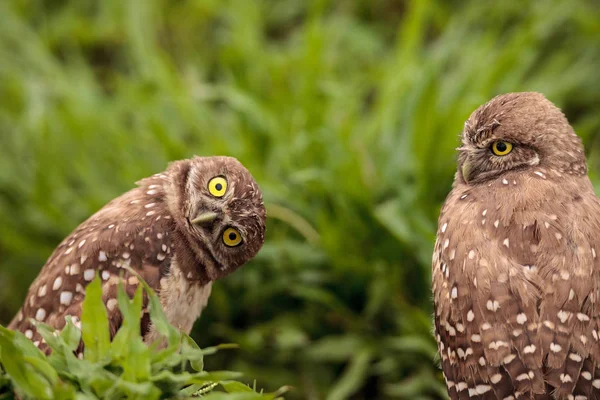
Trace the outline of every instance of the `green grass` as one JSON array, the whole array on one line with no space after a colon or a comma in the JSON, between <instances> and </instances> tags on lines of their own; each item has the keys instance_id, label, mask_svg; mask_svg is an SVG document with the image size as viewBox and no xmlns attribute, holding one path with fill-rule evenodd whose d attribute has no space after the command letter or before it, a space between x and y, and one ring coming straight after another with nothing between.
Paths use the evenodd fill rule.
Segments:
<instances>
[{"instance_id":1,"label":"green grass","mask_svg":"<svg viewBox=\"0 0 600 400\"><path fill-rule=\"evenodd\" d=\"M586 143L594 182L599 185L600 81L600 12L594 2L530 1L519 2L358 0L354 1L300 0L164 0L44 1L11 0L0 2L0 221L0 322L8 322L23 299L28 285L58 242L89 215L143 177L163 170L169 160L199 155L226 154L239 158L252 172L263 190L269 215L266 245L254 261L215 285L209 306L191 334L203 348L228 341L241 345L236 352L220 352L211 358L209 368L238 370L270 390L287 384L295 388L285 397L312 399L442 399L444 390L433 359L437 349L431 336L430 260L439 208L452 182L458 136L469 113L497 93L527 90L539 90L562 108Z\"/></svg>"}]
</instances>

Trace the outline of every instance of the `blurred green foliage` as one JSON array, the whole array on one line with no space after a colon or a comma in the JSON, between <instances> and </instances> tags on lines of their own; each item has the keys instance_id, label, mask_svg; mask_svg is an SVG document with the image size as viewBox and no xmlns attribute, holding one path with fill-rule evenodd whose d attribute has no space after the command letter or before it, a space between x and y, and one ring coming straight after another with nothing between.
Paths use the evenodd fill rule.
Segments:
<instances>
[{"instance_id":1,"label":"blurred green foliage","mask_svg":"<svg viewBox=\"0 0 600 400\"><path fill-rule=\"evenodd\" d=\"M111 343L107 311L102 300L101 278L97 277L87 287L80 323L67 316L67 323L61 332L57 332L51 327L42 323L36 323L38 331L52 350L51 356L46 357L22 332L14 332L0 326L0 398L44 400L48 399L65 400L125 399L154 400L170 398L188 399L201 397L214 400L280 400L279 394L285 392L285 387L275 393L261 393L233 379L240 377L238 373L228 371L204 372L204 357L217 351L218 347L202 349L188 336L169 324L155 293L146 286L152 323L162 339L147 347L140 335L140 325L144 289L139 287L133 298L129 298L121 285L118 291L118 304L123 317L123 324ZM81 339L86 346L81 358L75 355Z\"/></svg>"},{"instance_id":2,"label":"blurred green foliage","mask_svg":"<svg viewBox=\"0 0 600 400\"><path fill-rule=\"evenodd\" d=\"M599 184L600 82L600 10L595 1L523 1L519 2L351 0L52 0L7 0L0 4L0 322L7 323L24 297L28 285L58 242L107 201L132 187L134 181L164 169L168 161L198 155L226 154L237 157L251 170L263 190L270 218L265 246L255 260L215 286L208 307L192 334L202 347L224 342L240 343L240 351L216 354L210 368L239 370L269 389L288 384L294 386L288 398L325 399L431 399L444 397L430 330L430 260L439 208L451 186L458 135L470 112L496 94L510 91L539 90L562 108L586 143L594 182Z\"/></svg>"}]
</instances>

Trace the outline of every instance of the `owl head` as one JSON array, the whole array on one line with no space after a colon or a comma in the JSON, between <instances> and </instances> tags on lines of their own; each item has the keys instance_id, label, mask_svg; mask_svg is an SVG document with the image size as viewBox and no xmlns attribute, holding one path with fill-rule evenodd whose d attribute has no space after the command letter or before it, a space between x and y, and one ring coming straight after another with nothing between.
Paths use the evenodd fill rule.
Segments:
<instances>
[{"instance_id":1,"label":"owl head","mask_svg":"<svg viewBox=\"0 0 600 400\"><path fill-rule=\"evenodd\" d=\"M211 281L229 274L255 256L263 245L265 232L266 213L260 189L249 171L236 158L221 156L199 157L172 163L167 171L171 187L167 192L167 205L176 225L174 241L181 251L177 251L179 262L195 264L204 271L197 271L200 277L205 276Z\"/></svg>"},{"instance_id":2,"label":"owl head","mask_svg":"<svg viewBox=\"0 0 600 400\"><path fill-rule=\"evenodd\" d=\"M481 184L512 172L536 167L555 171L560 174L585 175L587 171L582 143L569 124L563 113L540 93L530 92L501 94L474 111L466 122L462 135L462 145L459 149L457 181L471 185Z\"/></svg>"}]
</instances>

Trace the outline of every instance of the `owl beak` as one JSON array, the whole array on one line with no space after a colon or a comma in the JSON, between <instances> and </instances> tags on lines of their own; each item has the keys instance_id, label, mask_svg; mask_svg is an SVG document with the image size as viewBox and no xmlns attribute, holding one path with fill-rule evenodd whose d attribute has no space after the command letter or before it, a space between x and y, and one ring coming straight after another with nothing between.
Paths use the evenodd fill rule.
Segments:
<instances>
[{"instance_id":1,"label":"owl beak","mask_svg":"<svg viewBox=\"0 0 600 400\"><path fill-rule=\"evenodd\" d=\"M203 225L212 223L218 216L218 214L214 212L204 212L196 216L191 222L195 225Z\"/></svg>"},{"instance_id":2,"label":"owl beak","mask_svg":"<svg viewBox=\"0 0 600 400\"><path fill-rule=\"evenodd\" d=\"M463 163L461 169L462 175L465 182L468 183L471 177L470 175L472 174L473 170L473 165L467 157Z\"/></svg>"}]
</instances>

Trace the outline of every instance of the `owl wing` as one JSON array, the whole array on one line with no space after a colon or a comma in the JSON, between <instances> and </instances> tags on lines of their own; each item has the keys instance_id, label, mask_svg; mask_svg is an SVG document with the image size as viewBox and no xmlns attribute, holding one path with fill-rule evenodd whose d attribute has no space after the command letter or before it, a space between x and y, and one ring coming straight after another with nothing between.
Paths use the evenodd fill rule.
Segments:
<instances>
[{"instance_id":1,"label":"owl wing","mask_svg":"<svg viewBox=\"0 0 600 400\"><path fill-rule=\"evenodd\" d=\"M127 293L132 297L139 283L138 278L122 267L128 266L137 272L156 292L160 291L160 279L168 273L173 253L172 233L175 226L166 206L163 186L168 176L161 174L139 181L138 187L113 200L82 224L57 247L29 289L24 305L10 324L9 328L22 331L42 349L47 349L42 339L30 322L30 318L49 324L56 329L63 329L66 315L75 316L74 321L78 326L86 286L98 274L102 281L103 300L108 311L111 339L121 325L122 317L118 309L116 298L118 284L122 282ZM142 334L149 330L149 319L146 312L141 325ZM147 300L144 298L144 308L147 312Z\"/></svg>"},{"instance_id":2,"label":"owl wing","mask_svg":"<svg viewBox=\"0 0 600 400\"><path fill-rule=\"evenodd\" d=\"M600 261L597 256L597 252L600 247L600 204L586 178L588 189L585 195L574 194L569 202L561 202L560 208L544 215L544 219L540 221L540 241L538 249L538 264L544 267L544 289L540 303L540 323L538 329L541 345L545 352L546 379L555 398L600 399L600 344L598 338L600 311L598 304L600 293Z\"/></svg>"},{"instance_id":3,"label":"owl wing","mask_svg":"<svg viewBox=\"0 0 600 400\"><path fill-rule=\"evenodd\" d=\"M470 193L452 191L440 216L438 233L434 251L432 275L435 312L434 320L443 373L452 399L513 399L524 393L545 394L542 358L535 322L538 318L537 302L540 297L541 279L532 270L535 258L521 247L537 241L535 224L528 226L521 225L513 233L509 228L509 219L496 213L496 208L486 208Z\"/></svg>"}]
</instances>

